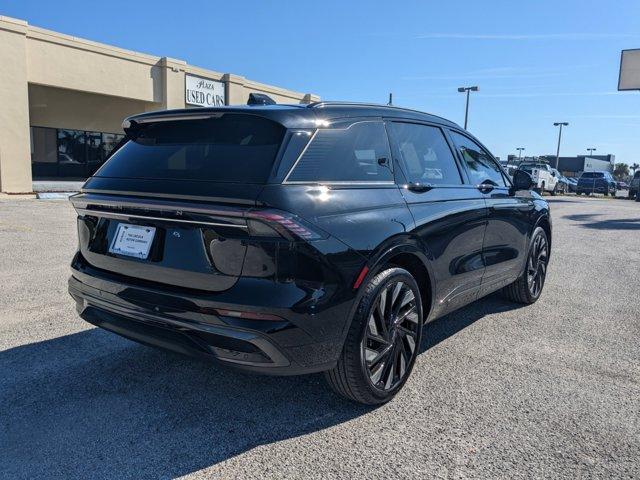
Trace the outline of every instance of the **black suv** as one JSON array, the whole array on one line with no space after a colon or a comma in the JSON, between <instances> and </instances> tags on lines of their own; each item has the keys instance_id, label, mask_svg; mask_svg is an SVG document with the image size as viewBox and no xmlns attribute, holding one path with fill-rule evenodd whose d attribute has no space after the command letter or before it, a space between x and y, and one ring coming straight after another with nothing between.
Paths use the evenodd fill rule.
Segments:
<instances>
[{"instance_id":1,"label":"black suv","mask_svg":"<svg viewBox=\"0 0 640 480\"><path fill-rule=\"evenodd\" d=\"M539 298L544 284L551 243L551 222L547 202L531 191L531 177L525 172L516 173L513 183L488 151L477 140L452 122L422 112L383 106L323 102L309 105L244 106L155 112L129 117L123 124L127 140L71 200L78 214L79 250L73 260L69 289L80 315L89 322L139 342L212 359L247 370L281 375L324 371L332 388L353 401L374 404L388 401L406 382L421 347L422 325L501 288L514 301L531 304Z\"/></svg>"}]
</instances>

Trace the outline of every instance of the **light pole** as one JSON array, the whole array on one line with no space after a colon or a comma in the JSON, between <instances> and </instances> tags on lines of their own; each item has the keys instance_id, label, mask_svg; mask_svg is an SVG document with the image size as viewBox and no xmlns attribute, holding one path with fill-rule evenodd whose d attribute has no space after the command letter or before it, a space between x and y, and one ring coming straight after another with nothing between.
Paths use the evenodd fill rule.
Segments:
<instances>
[{"instance_id":1,"label":"light pole","mask_svg":"<svg viewBox=\"0 0 640 480\"><path fill-rule=\"evenodd\" d=\"M462 93L466 92L466 99L465 118L464 125L465 131L467 128L468 121L469 99L470 93L471 91L475 91L475 92L479 91L479 87L477 86L473 86L469 87L459 87L457 91Z\"/></svg>"},{"instance_id":2,"label":"light pole","mask_svg":"<svg viewBox=\"0 0 640 480\"><path fill-rule=\"evenodd\" d=\"M594 151L598 150L595 148L587 148L586 150L588 151L590 156L592 156Z\"/></svg>"},{"instance_id":3,"label":"light pole","mask_svg":"<svg viewBox=\"0 0 640 480\"><path fill-rule=\"evenodd\" d=\"M526 150L525 149L524 147L517 147L516 150L518 150L519 154L518 157L518 161L519 165L521 163L521 159L522 151Z\"/></svg>"},{"instance_id":4,"label":"light pole","mask_svg":"<svg viewBox=\"0 0 640 480\"><path fill-rule=\"evenodd\" d=\"M567 126L570 124L567 122L554 122L553 126L559 126L559 133L558 140L556 157L555 168L558 169L559 160L560 144L561 144L562 128L563 126Z\"/></svg>"}]
</instances>

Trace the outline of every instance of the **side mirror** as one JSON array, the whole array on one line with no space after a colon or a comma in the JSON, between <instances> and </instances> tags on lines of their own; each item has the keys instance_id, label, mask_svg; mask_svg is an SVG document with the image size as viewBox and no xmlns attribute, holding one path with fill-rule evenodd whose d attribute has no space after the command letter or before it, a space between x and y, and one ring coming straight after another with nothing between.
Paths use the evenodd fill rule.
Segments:
<instances>
[{"instance_id":1,"label":"side mirror","mask_svg":"<svg viewBox=\"0 0 640 480\"><path fill-rule=\"evenodd\" d=\"M534 186L534 182L530 174L523 170L516 170L513 176L513 182L514 190L518 191L519 190L530 190Z\"/></svg>"}]
</instances>

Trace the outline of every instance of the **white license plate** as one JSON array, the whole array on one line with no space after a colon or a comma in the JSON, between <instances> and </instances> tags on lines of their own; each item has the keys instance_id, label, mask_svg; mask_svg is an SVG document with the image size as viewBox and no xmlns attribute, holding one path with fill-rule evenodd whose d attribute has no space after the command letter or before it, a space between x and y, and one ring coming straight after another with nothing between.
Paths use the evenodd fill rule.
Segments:
<instances>
[{"instance_id":1,"label":"white license plate","mask_svg":"<svg viewBox=\"0 0 640 480\"><path fill-rule=\"evenodd\" d=\"M108 252L144 259L147 258L155 234L156 228L152 227L127 224L120 223L117 228L116 233Z\"/></svg>"}]
</instances>

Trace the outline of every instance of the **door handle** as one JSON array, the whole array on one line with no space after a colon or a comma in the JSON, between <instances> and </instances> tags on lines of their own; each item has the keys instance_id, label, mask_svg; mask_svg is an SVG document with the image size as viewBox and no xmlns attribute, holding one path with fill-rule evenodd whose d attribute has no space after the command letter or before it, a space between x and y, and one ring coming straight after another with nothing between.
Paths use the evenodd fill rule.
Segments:
<instances>
[{"instance_id":1,"label":"door handle","mask_svg":"<svg viewBox=\"0 0 640 480\"><path fill-rule=\"evenodd\" d=\"M490 193L495 187L495 185L488 183L484 183L477 186L478 190L482 193Z\"/></svg>"},{"instance_id":2,"label":"door handle","mask_svg":"<svg viewBox=\"0 0 640 480\"><path fill-rule=\"evenodd\" d=\"M411 182L407 185L407 189L411 191L417 192L419 193L428 191L432 189L433 185L426 183Z\"/></svg>"}]
</instances>

